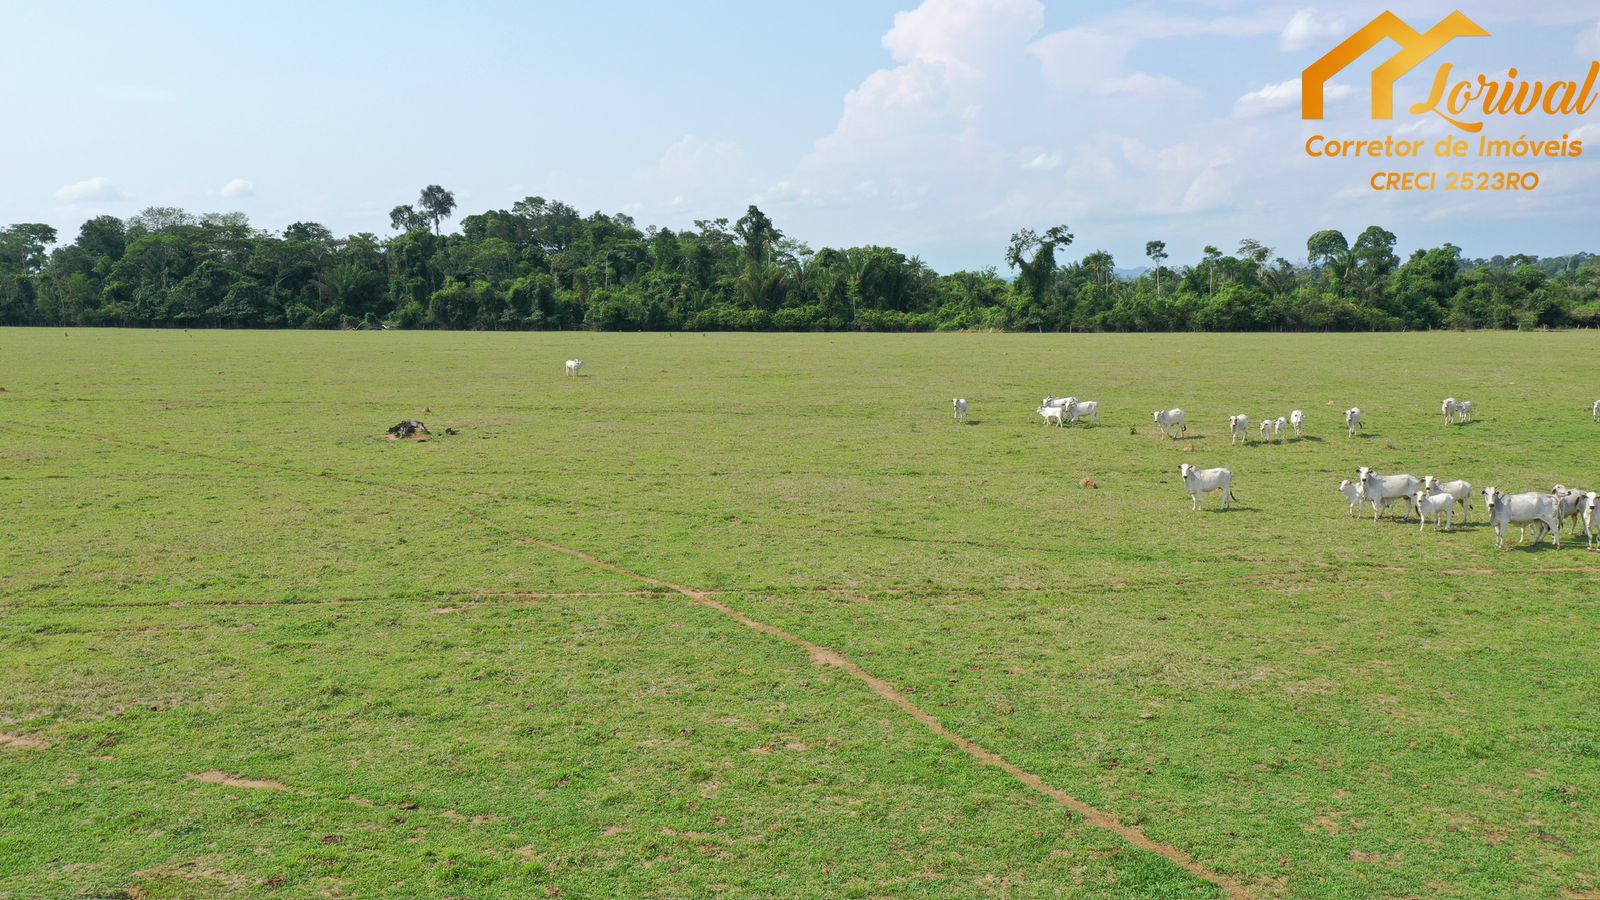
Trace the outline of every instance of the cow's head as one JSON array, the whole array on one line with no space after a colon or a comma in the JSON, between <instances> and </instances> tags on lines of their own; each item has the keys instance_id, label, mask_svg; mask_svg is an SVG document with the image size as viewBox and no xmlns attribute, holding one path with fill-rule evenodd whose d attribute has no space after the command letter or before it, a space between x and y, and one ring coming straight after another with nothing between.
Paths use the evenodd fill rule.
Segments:
<instances>
[{"instance_id":1,"label":"cow's head","mask_svg":"<svg viewBox=\"0 0 1600 900\"><path fill-rule=\"evenodd\" d=\"M1186 482L1191 478L1194 468L1192 465L1186 463L1180 465L1180 472L1182 479Z\"/></svg>"},{"instance_id":2,"label":"cow's head","mask_svg":"<svg viewBox=\"0 0 1600 900\"><path fill-rule=\"evenodd\" d=\"M1501 494L1496 488L1491 486L1484 489L1483 493L1486 509L1491 516L1495 509Z\"/></svg>"},{"instance_id":3,"label":"cow's head","mask_svg":"<svg viewBox=\"0 0 1600 900\"><path fill-rule=\"evenodd\" d=\"M1424 475L1422 481L1423 489L1431 493L1434 489L1436 484L1436 480L1434 476L1430 475Z\"/></svg>"}]
</instances>

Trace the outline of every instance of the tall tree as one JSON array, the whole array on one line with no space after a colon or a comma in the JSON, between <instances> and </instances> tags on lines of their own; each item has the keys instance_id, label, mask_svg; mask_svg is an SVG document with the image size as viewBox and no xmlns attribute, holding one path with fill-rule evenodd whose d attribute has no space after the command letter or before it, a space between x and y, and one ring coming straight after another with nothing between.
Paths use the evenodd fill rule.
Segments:
<instances>
[{"instance_id":1,"label":"tall tree","mask_svg":"<svg viewBox=\"0 0 1600 900\"><path fill-rule=\"evenodd\" d=\"M420 212L414 207L410 205L400 205L393 208L389 214L391 227L396 231L407 232L420 230L426 227L428 222L427 216Z\"/></svg>"},{"instance_id":2,"label":"tall tree","mask_svg":"<svg viewBox=\"0 0 1600 900\"><path fill-rule=\"evenodd\" d=\"M456 202L453 193L438 185L430 185L421 190L418 205L423 215L432 222L435 235L439 234L441 220L449 217L456 207Z\"/></svg>"},{"instance_id":3,"label":"tall tree","mask_svg":"<svg viewBox=\"0 0 1600 900\"><path fill-rule=\"evenodd\" d=\"M746 214L735 223L734 229L742 242L747 263L754 265L764 265L767 261L771 250L783 236L770 219L756 205L749 205Z\"/></svg>"},{"instance_id":4,"label":"tall tree","mask_svg":"<svg viewBox=\"0 0 1600 900\"><path fill-rule=\"evenodd\" d=\"M1156 295L1160 297L1160 283L1162 267L1162 263L1168 256L1165 241L1148 241L1145 248L1146 255L1153 263L1155 270L1155 277Z\"/></svg>"}]
</instances>

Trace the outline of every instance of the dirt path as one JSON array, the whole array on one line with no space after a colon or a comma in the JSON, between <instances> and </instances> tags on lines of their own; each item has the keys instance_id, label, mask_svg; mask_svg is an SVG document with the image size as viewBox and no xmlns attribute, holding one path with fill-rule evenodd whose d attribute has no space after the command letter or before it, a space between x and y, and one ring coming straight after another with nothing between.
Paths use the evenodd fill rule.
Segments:
<instances>
[{"instance_id":1,"label":"dirt path","mask_svg":"<svg viewBox=\"0 0 1600 900\"><path fill-rule=\"evenodd\" d=\"M1178 847L1151 839L1137 828L1059 788L987 748L953 732L890 683L870 673L843 654L804 639L778 627L753 618L716 599L715 595L627 569L582 551L525 534L458 503L378 481L306 470L276 464L250 461L104 435L80 433L58 428L43 429L74 437L254 469L272 471L386 491L424 503L439 505L490 529L508 535L519 542L576 559L592 567L679 594L701 606L716 611L742 626L804 649L814 664L834 668L860 681L880 697L902 710L930 731L981 763L999 768L1014 779L1083 818L1088 824L1111 832L1134 847L1159 855L1195 876L1217 886L1230 897L1243 898L1251 896L1242 883L1196 861Z\"/></svg>"}]
</instances>

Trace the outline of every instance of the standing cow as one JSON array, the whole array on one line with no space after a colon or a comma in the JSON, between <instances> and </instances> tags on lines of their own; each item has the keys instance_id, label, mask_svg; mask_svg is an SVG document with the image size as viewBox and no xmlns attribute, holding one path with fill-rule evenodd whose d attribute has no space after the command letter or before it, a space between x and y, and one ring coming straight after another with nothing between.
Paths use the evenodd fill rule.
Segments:
<instances>
[{"instance_id":1,"label":"standing cow","mask_svg":"<svg viewBox=\"0 0 1600 900\"><path fill-rule=\"evenodd\" d=\"M953 401L954 419L959 424L965 424L967 419L968 403L966 399L956 397Z\"/></svg>"},{"instance_id":2,"label":"standing cow","mask_svg":"<svg viewBox=\"0 0 1600 900\"><path fill-rule=\"evenodd\" d=\"M1297 440L1304 437L1303 433L1304 415L1303 411L1296 409L1291 412L1289 419L1294 431Z\"/></svg>"},{"instance_id":3,"label":"standing cow","mask_svg":"<svg viewBox=\"0 0 1600 900\"><path fill-rule=\"evenodd\" d=\"M1242 443L1248 445L1249 417L1243 414L1229 416L1230 445Z\"/></svg>"},{"instance_id":4,"label":"standing cow","mask_svg":"<svg viewBox=\"0 0 1600 900\"><path fill-rule=\"evenodd\" d=\"M1358 480L1364 499L1373 505L1374 513L1374 523L1378 521L1382 509L1391 505L1394 500L1403 499L1406 503L1406 513L1402 520L1410 517L1414 496L1421 488L1421 479L1409 474L1389 475L1381 475L1366 467L1361 467L1358 474Z\"/></svg>"},{"instance_id":5,"label":"standing cow","mask_svg":"<svg viewBox=\"0 0 1600 900\"><path fill-rule=\"evenodd\" d=\"M1180 434L1186 434L1185 414L1179 407L1164 411L1157 411L1153 413L1153 418L1163 435L1175 440Z\"/></svg>"},{"instance_id":6,"label":"standing cow","mask_svg":"<svg viewBox=\"0 0 1600 900\"><path fill-rule=\"evenodd\" d=\"M1354 407L1346 410L1345 415L1348 435L1352 437L1356 436L1358 431L1362 429L1362 421L1363 417L1362 410L1358 407Z\"/></svg>"},{"instance_id":7,"label":"standing cow","mask_svg":"<svg viewBox=\"0 0 1600 900\"><path fill-rule=\"evenodd\" d=\"M1220 491L1222 496L1221 509L1228 510L1234 499L1231 490L1231 472L1225 468L1216 468L1201 470L1189 464L1181 464L1180 471L1185 491L1192 499L1192 510L1197 511L1203 509L1203 494L1214 491Z\"/></svg>"},{"instance_id":8,"label":"standing cow","mask_svg":"<svg viewBox=\"0 0 1600 900\"><path fill-rule=\"evenodd\" d=\"M1497 548L1504 549L1506 532L1508 525L1515 524L1525 527L1530 524L1538 525L1540 529L1533 540L1535 544L1539 543L1546 533L1553 534L1556 549L1560 549L1560 537L1556 498L1549 494L1533 492L1507 494L1489 486L1483 493L1489 520L1495 531L1495 543Z\"/></svg>"}]
</instances>

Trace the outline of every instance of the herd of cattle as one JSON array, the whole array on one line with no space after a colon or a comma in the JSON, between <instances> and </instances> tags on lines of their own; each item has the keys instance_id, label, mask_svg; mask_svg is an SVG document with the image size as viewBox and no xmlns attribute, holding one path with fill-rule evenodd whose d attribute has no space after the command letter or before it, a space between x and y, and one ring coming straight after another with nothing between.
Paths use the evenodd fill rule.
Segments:
<instances>
[{"instance_id":1,"label":"herd of cattle","mask_svg":"<svg viewBox=\"0 0 1600 900\"><path fill-rule=\"evenodd\" d=\"M1491 486L1482 491L1486 515L1495 532L1496 547L1504 548L1507 530L1512 524L1520 527L1519 545L1532 525L1535 545L1549 533L1559 549L1563 526L1582 530L1589 550L1600 550L1600 493L1556 485L1551 492L1506 493ZM1451 530L1459 507L1464 524L1471 511L1473 486L1465 480L1441 481L1430 475L1419 477L1410 474L1382 475L1362 466L1355 481L1342 480L1338 488L1348 501L1352 517L1365 504L1370 504L1375 522L1398 503L1406 504L1402 522L1415 513L1422 531L1431 516L1437 529ZM1202 510L1206 493L1219 492L1224 511L1233 503L1231 470L1224 468L1201 469L1184 463L1179 471L1193 511ZM1064 426L1082 421L1099 424L1099 402L1070 397L1045 397L1036 411L1047 425ZM1305 414L1296 408L1286 417L1264 417L1259 424L1260 440L1283 442L1291 429L1296 439L1304 437ZM1187 434L1184 410L1178 408L1153 412L1153 420L1163 436L1175 440ZM1449 397L1440 406L1446 424L1466 424L1474 414L1473 402ZM1228 417L1230 444L1249 443L1249 416L1241 414ZM1347 434L1355 437L1363 428L1363 412L1358 406L1344 411ZM963 398L953 399L956 422L966 422L968 403ZM1600 423L1600 399L1592 407L1593 418Z\"/></svg>"}]
</instances>

